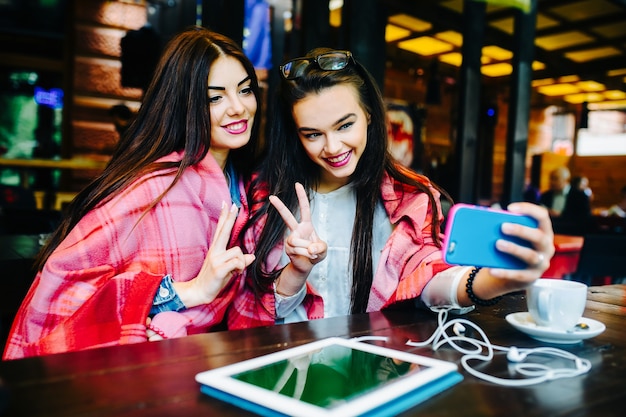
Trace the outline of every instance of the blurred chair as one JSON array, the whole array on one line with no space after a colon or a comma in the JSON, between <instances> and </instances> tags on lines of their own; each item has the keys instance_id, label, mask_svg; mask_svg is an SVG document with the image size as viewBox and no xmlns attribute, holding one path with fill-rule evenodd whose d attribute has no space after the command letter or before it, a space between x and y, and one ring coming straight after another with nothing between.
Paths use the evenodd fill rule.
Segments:
<instances>
[{"instance_id":1,"label":"blurred chair","mask_svg":"<svg viewBox=\"0 0 626 417\"><path fill-rule=\"evenodd\" d=\"M602 284L609 284L614 281L623 279L626 275L626 234L586 234L584 238L576 271L572 276L573 280L584 282L589 285Z\"/></svg>"}]
</instances>

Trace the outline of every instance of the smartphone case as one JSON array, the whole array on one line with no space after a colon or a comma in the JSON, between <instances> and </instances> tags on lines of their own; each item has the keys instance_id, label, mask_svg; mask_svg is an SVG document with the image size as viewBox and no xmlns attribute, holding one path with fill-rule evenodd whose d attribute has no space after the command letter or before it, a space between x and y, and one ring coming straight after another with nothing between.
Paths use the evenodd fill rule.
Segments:
<instances>
[{"instance_id":1,"label":"smartphone case","mask_svg":"<svg viewBox=\"0 0 626 417\"><path fill-rule=\"evenodd\" d=\"M495 244L498 239L505 239L526 246L531 247L528 241L506 235L501 232L501 226L503 222L518 223L530 227L538 227L537 221L532 217L502 210L466 204L455 204L450 210L446 226L443 251L444 260L449 264L478 266L509 269L523 269L528 266L525 262L511 255L498 251Z\"/></svg>"}]
</instances>

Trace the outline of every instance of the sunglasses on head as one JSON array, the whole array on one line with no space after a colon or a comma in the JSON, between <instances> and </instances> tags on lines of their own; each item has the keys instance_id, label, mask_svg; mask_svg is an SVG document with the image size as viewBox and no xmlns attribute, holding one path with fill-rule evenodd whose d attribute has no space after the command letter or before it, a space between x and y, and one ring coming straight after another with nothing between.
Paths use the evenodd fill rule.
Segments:
<instances>
[{"instance_id":1,"label":"sunglasses on head","mask_svg":"<svg viewBox=\"0 0 626 417\"><path fill-rule=\"evenodd\" d=\"M354 59L350 51L340 50L334 50L320 54L315 57L307 58L305 57L292 59L279 67L281 75L287 80L292 80L302 76L306 68L308 68L311 63L316 63L320 69L330 71L336 71L344 69L352 59L354 63Z\"/></svg>"}]
</instances>

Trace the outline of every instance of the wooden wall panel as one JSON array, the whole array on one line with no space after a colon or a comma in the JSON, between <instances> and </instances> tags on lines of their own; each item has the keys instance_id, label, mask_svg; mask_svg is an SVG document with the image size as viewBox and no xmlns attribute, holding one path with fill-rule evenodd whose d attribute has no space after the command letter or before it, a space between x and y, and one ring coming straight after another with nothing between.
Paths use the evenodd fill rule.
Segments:
<instances>
[{"instance_id":1,"label":"wooden wall panel","mask_svg":"<svg viewBox=\"0 0 626 417\"><path fill-rule=\"evenodd\" d=\"M100 28L92 26L82 25L77 25L75 32L76 36L75 45L75 51L77 55L91 55L120 58L121 54L120 42L127 32L125 30L106 28Z\"/></svg>"},{"instance_id":2,"label":"wooden wall panel","mask_svg":"<svg viewBox=\"0 0 626 417\"><path fill-rule=\"evenodd\" d=\"M104 27L112 27L126 29L137 29L144 25L147 20L146 9L144 2L135 4L127 2L104 0L91 0L87 1L75 1L75 18L76 22L81 23L88 22L97 24Z\"/></svg>"},{"instance_id":3,"label":"wooden wall panel","mask_svg":"<svg viewBox=\"0 0 626 417\"><path fill-rule=\"evenodd\" d=\"M147 23L146 5L141 2L134 3L103 0L92 1L87 2L79 1L74 2L74 34L72 47L73 69L73 90L71 100L70 145L72 156L105 160L109 158L119 138L109 112L112 106L122 103L135 110L139 107L142 94L142 89L121 87L121 51L120 42L128 30L137 30ZM64 172L63 188L72 191L79 191L99 172L89 171Z\"/></svg>"},{"instance_id":4,"label":"wooden wall panel","mask_svg":"<svg viewBox=\"0 0 626 417\"><path fill-rule=\"evenodd\" d=\"M99 97L104 98L112 98L139 100L142 93L141 89L131 88L126 88L121 85L121 64L119 60L107 59L99 59L78 57L75 62L74 86L76 95L87 95L95 98Z\"/></svg>"},{"instance_id":5,"label":"wooden wall panel","mask_svg":"<svg viewBox=\"0 0 626 417\"><path fill-rule=\"evenodd\" d=\"M101 153L107 155L112 152L118 140L118 135L113 126L109 123L85 122L77 122L73 122L73 129L75 137L78 138L74 143L74 148L76 152L81 154L90 153Z\"/></svg>"},{"instance_id":6,"label":"wooden wall panel","mask_svg":"<svg viewBox=\"0 0 626 417\"><path fill-rule=\"evenodd\" d=\"M607 208L614 204L620 200L620 189L626 185L626 156L602 156L600 157L575 157L570 160L570 169L573 175L585 175L589 180L589 185L593 192L592 208L596 209Z\"/></svg>"}]
</instances>

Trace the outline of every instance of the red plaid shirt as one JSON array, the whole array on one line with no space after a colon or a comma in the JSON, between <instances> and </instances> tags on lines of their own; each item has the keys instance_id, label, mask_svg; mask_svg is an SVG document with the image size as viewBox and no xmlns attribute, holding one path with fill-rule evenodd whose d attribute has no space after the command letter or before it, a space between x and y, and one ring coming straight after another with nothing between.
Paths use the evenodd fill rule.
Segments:
<instances>
[{"instance_id":1,"label":"red plaid shirt","mask_svg":"<svg viewBox=\"0 0 626 417\"><path fill-rule=\"evenodd\" d=\"M386 175L381 190L381 195L387 212L394 229L383 250L372 284L367 311L376 311L381 310L397 302L419 297L423 289L433 276L451 266L443 261L441 251L432 240L431 233L433 212L427 194L413 191L409 185L401 184ZM237 294L227 312L228 327L232 329L271 325L275 323L275 296L271 290L264 294L261 300L257 300L249 285L246 285L243 290ZM323 300L307 282L307 294L303 302L309 319L322 318L324 315ZM284 249L280 243L265 261L267 270L276 270L284 266L279 263ZM246 249L253 254L255 239L263 225L258 224L244 236ZM439 192L431 187L431 191L438 202Z\"/></svg>"},{"instance_id":2,"label":"red plaid shirt","mask_svg":"<svg viewBox=\"0 0 626 417\"><path fill-rule=\"evenodd\" d=\"M222 202L230 202L230 194L221 168L209 153L202 162L186 170L179 181L154 208L144 215L146 207L170 185L173 177L150 174L108 202L91 211L78 223L50 257L34 282L20 308L10 333L3 357L9 359L113 345L146 341L146 319L156 291L163 277L169 273L176 282L193 279L201 268L218 220ZM167 338L205 331L222 320L227 306L242 283L238 275L213 303L179 312L161 313L154 317L151 325ZM245 202L234 229L232 244L247 218L247 206ZM162 160L181 160L181 154L173 153Z\"/></svg>"}]
</instances>

